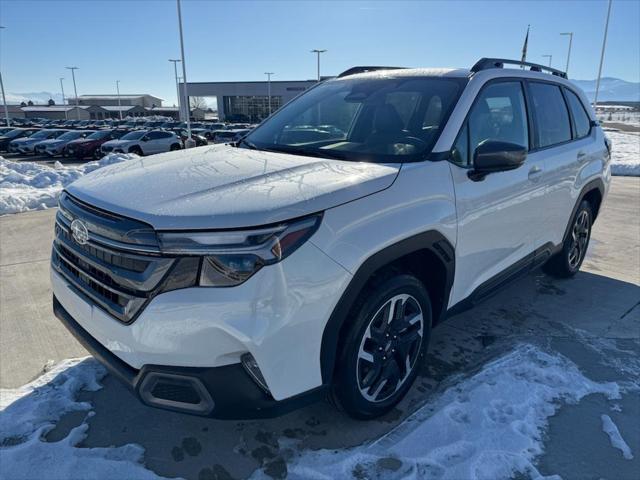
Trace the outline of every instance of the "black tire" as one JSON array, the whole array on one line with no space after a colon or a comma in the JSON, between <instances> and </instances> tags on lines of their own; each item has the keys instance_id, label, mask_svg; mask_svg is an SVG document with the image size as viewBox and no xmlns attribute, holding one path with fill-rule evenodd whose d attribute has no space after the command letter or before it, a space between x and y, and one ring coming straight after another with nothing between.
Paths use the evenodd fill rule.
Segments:
<instances>
[{"instance_id":1,"label":"black tire","mask_svg":"<svg viewBox=\"0 0 640 480\"><path fill-rule=\"evenodd\" d=\"M136 154L140 156L143 156L143 152L139 146L134 146L129 149L129 153L131 153Z\"/></svg>"},{"instance_id":2,"label":"black tire","mask_svg":"<svg viewBox=\"0 0 640 480\"><path fill-rule=\"evenodd\" d=\"M92 156L94 160L99 160L101 159L103 155L99 148L96 148L93 153Z\"/></svg>"},{"instance_id":3,"label":"black tire","mask_svg":"<svg viewBox=\"0 0 640 480\"><path fill-rule=\"evenodd\" d=\"M432 318L429 294L421 281L412 275L395 273L373 281L360 295L351 312L349 321L351 325L344 338L339 350L331 396L334 404L352 417L365 420L375 418L388 412L404 397L414 381L426 353L430 337ZM402 320L396 318L386 323L384 315L393 310L392 300L400 295L409 297L401 307ZM420 308L422 315L422 324L410 324L408 318L416 318L416 304ZM416 336L416 325L420 326L422 334ZM410 369L405 367L409 358ZM370 356L369 360L360 355Z\"/></svg>"},{"instance_id":4,"label":"black tire","mask_svg":"<svg viewBox=\"0 0 640 480\"><path fill-rule=\"evenodd\" d=\"M170 146L170 151L176 151L181 149L181 146L179 144L175 143Z\"/></svg>"},{"instance_id":5,"label":"black tire","mask_svg":"<svg viewBox=\"0 0 640 480\"><path fill-rule=\"evenodd\" d=\"M579 271L587 252L593 223L593 213L591 205L588 201L584 200L580 204L574 216L572 217L567 238L563 241L562 249L547 261L543 267L543 271L552 276L559 278L569 278L575 275Z\"/></svg>"}]
</instances>

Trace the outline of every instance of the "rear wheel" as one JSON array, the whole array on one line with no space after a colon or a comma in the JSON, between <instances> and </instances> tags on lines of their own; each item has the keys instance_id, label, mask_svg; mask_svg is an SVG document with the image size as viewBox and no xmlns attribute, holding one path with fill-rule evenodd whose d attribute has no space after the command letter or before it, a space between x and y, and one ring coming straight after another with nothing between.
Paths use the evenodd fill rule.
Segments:
<instances>
[{"instance_id":1,"label":"rear wheel","mask_svg":"<svg viewBox=\"0 0 640 480\"><path fill-rule=\"evenodd\" d=\"M584 260L588 248L593 220L593 215L591 205L587 200L581 202L573 218L568 237L564 242L561 251L556 254L544 265L543 270L550 275L561 278L566 278L574 276L579 270Z\"/></svg>"},{"instance_id":2,"label":"rear wheel","mask_svg":"<svg viewBox=\"0 0 640 480\"><path fill-rule=\"evenodd\" d=\"M176 143L177 144L172 144L170 147L170 151L174 151L182 149L180 145Z\"/></svg>"},{"instance_id":3,"label":"rear wheel","mask_svg":"<svg viewBox=\"0 0 640 480\"><path fill-rule=\"evenodd\" d=\"M129 153L133 153L139 155L139 156L143 156L143 152L141 148L138 146L134 146L129 149Z\"/></svg>"},{"instance_id":4,"label":"rear wheel","mask_svg":"<svg viewBox=\"0 0 640 480\"><path fill-rule=\"evenodd\" d=\"M412 275L400 274L377 282L363 291L352 312L352 325L341 348L332 394L335 403L353 417L361 419L373 418L384 414L394 407L406 394L416 377L420 362L426 352L431 330L431 306L428 292L420 281Z\"/></svg>"}]
</instances>

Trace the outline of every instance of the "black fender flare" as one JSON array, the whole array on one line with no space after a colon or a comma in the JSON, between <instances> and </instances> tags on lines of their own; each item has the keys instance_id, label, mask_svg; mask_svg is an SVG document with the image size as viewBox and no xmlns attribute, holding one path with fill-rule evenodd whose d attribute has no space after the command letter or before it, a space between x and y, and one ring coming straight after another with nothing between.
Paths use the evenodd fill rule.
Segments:
<instances>
[{"instance_id":1,"label":"black fender flare","mask_svg":"<svg viewBox=\"0 0 640 480\"><path fill-rule=\"evenodd\" d=\"M373 274L381 268L409 254L423 250L428 250L439 258L445 266L446 274L446 284L444 290L444 298L442 310L440 314L440 320L446 311L450 292L452 287L455 271L455 251L450 242L438 231L430 230L402 240L375 253L362 263L354 275L335 307L324 329L322 339L320 356L322 384L331 384L340 338L340 333L357 298ZM434 324L439 320L434 317Z\"/></svg>"},{"instance_id":2,"label":"black fender flare","mask_svg":"<svg viewBox=\"0 0 640 480\"><path fill-rule=\"evenodd\" d=\"M590 181L583 187L573 208L570 216L567 222L567 225L563 237L563 245L569 235L571 228L572 220L575 216L578 209L580 205L586 196L586 195L595 190L599 191L601 198L604 199L605 191L605 186L602 178L597 178ZM597 214L597 212L594 212L594 221Z\"/></svg>"}]
</instances>

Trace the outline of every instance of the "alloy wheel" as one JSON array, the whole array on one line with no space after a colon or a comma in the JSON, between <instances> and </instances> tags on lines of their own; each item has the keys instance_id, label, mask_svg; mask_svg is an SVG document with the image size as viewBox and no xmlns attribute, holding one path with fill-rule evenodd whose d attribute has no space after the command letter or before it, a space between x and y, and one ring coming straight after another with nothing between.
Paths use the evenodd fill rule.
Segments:
<instances>
[{"instance_id":1,"label":"alloy wheel","mask_svg":"<svg viewBox=\"0 0 640 480\"><path fill-rule=\"evenodd\" d=\"M572 228L571 241L568 256L568 261L570 268L575 269L579 266L585 256L589 238L590 230L590 221L589 214L585 209L579 212Z\"/></svg>"},{"instance_id":2,"label":"alloy wheel","mask_svg":"<svg viewBox=\"0 0 640 480\"><path fill-rule=\"evenodd\" d=\"M360 344L356 368L358 385L361 395L370 402L382 402L393 396L402 386L409 377L420 355L424 329L424 319L422 309L419 303L412 295L400 294L392 297L374 314L369 323Z\"/></svg>"}]
</instances>

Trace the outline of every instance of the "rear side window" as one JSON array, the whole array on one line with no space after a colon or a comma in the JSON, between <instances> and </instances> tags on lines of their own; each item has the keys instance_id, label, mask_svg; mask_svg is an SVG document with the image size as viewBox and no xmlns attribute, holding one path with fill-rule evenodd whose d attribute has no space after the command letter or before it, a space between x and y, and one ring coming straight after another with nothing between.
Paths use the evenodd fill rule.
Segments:
<instances>
[{"instance_id":1,"label":"rear side window","mask_svg":"<svg viewBox=\"0 0 640 480\"><path fill-rule=\"evenodd\" d=\"M573 118L576 130L576 134L577 138L582 138L588 136L590 131L590 119L586 113L582 103L576 94L569 90L565 89L566 96Z\"/></svg>"},{"instance_id":2,"label":"rear side window","mask_svg":"<svg viewBox=\"0 0 640 480\"><path fill-rule=\"evenodd\" d=\"M538 147L545 147L550 146L568 141L572 139L569 116L567 108L559 86L543 83L531 82L530 89L534 110L535 119L536 119Z\"/></svg>"}]
</instances>

